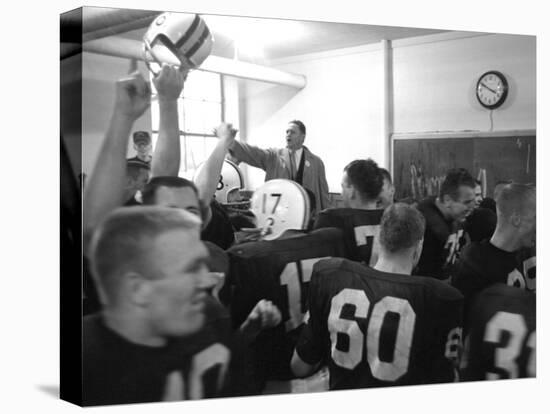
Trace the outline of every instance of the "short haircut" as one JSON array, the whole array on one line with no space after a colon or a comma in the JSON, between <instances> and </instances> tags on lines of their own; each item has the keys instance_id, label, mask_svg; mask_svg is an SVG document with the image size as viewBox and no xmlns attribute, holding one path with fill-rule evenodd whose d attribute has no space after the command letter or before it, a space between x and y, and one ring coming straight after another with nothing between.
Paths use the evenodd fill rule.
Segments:
<instances>
[{"instance_id":1,"label":"short haircut","mask_svg":"<svg viewBox=\"0 0 550 414\"><path fill-rule=\"evenodd\" d=\"M392 179L391 175L387 169L380 167L380 171L381 173L383 178L387 180L391 185L392 183Z\"/></svg>"},{"instance_id":2,"label":"short haircut","mask_svg":"<svg viewBox=\"0 0 550 414\"><path fill-rule=\"evenodd\" d=\"M135 272L147 278L157 278L157 270L152 268L151 253L156 238L166 232L178 229L182 229L191 231L200 229L200 220L192 214L183 210L160 207L125 207L119 208L110 213L99 225L92 237L90 255L93 275L100 289L105 295L104 301L116 303L121 280L120 276L128 272Z\"/></svg>"},{"instance_id":3,"label":"short haircut","mask_svg":"<svg viewBox=\"0 0 550 414\"><path fill-rule=\"evenodd\" d=\"M173 176L160 176L156 177L153 177L146 185L142 192L142 200L144 205L155 205L156 192L159 187L176 188L183 188L188 187L192 189L198 198L199 198L198 190L195 184L191 181L181 177Z\"/></svg>"},{"instance_id":4,"label":"short haircut","mask_svg":"<svg viewBox=\"0 0 550 414\"><path fill-rule=\"evenodd\" d=\"M375 161L369 158L369 159L354 160L345 167L344 170L347 174L348 182L358 190L364 200L374 200L378 198L383 186L383 177L379 167Z\"/></svg>"},{"instance_id":5,"label":"short haircut","mask_svg":"<svg viewBox=\"0 0 550 414\"><path fill-rule=\"evenodd\" d=\"M471 187L473 190L475 187L475 183L474 179L466 169L462 168L458 168L456 169L452 169L448 171L442 184L440 188L439 195L441 200L445 195L449 195L453 200L457 200L459 197L459 187L464 186Z\"/></svg>"},{"instance_id":6,"label":"short haircut","mask_svg":"<svg viewBox=\"0 0 550 414\"><path fill-rule=\"evenodd\" d=\"M529 212L535 207L536 199L536 187L529 184L512 183L503 185L499 192L496 200L497 212L498 216L510 217L511 215L515 213L523 215Z\"/></svg>"},{"instance_id":7,"label":"short haircut","mask_svg":"<svg viewBox=\"0 0 550 414\"><path fill-rule=\"evenodd\" d=\"M382 217L380 225L380 244L384 250L390 253L395 253L412 247L423 238L425 229L425 220L423 216L415 207L402 203L394 203L386 209Z\"/></svg>"},{"instance_id":8,"label":"short haircut","mask_svg":"<svg viewBox=\"0 0 550 414\"><path fill-rule=\"evenodd\" d=\"M150 171L150 167L146 162L131 160L133 161L127 161L126 166L126 175L127 177L131 177L133 180L137 180L142 170L145 170Z\"/></svg>"},{"instance_id":9,"label":"short haircut","mask_svg":"<svg viewBox=\"0 0 550 414\"><path fill-rule=\"evenodd\" d=\"M301 133L305 135L306 133L306 128L303 122L299 120L293 120L288 123L290 124L295 124L299 129Z\"/></svg>"}]
</instances>

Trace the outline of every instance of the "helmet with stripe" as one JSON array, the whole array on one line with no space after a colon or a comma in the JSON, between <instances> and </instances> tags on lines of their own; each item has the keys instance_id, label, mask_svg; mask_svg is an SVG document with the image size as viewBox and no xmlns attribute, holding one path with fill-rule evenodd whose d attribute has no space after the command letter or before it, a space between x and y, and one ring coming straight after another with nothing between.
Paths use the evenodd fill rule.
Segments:
<instances>
[{"instance_id":1,"label":"helmet with stripe","mask_svg":"<svg viewBox=\"0 0 550 414\"><path fill-rule=\"evenodd\" d=\"M283 179L275 179L266 182L259 188L254 193L251 200L251 209L255 216L257 221L257 227L263 229L263 239L268 240L278 239L286 230L302 230L306 229L310 218L310 212L309 197L304 188L294 181Z\"/></svg>"},{"instance_id":2,"label":"helmet with stripe","mask_svg":"<svg viewBox=\"0 0 550 414\"><path fill-rule=\"evenodd\" d=\"M198 14L174 13L167 12L160 15L152 22L144 36L144 49L145 59L149 68L154 74L158 73L157 65L161 65L163 61L161 56L171 55L175 55L181 64L180 68L188 70L198 68L210 54L213 46L213 39L209 29L203 19Z\"/></svg>"},{"instance_id":3,"label":"helmet with stripe","mask_svg":"<svg viewBox=\"0 0 550 414\"><path fill-rule=\"evenodd\" d=\"M238 205L242 203L242 198L240 194L240 190L244 189L244 177L239 167L233 162L226 159L223 163L215 194L216 201L223 205ZM204 166L206 164L202 163L197 168L194 175L193 181L196 181L196 178Z\"/></svg>"}]
</instances>

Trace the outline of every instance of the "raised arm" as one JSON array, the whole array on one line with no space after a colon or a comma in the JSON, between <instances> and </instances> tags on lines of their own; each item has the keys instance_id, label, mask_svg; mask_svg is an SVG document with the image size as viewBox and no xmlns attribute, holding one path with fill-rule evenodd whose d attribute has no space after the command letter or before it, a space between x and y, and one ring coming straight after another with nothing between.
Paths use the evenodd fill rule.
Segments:
<instances>
[{"instance_id":1,"label":"raised arm","mask_svg":"<svg viewBox=\"0 0 550 414\"><path fill-rule=\"evenodd\" d=\"M216 146L195 179L195 183L199 192L199 198L207 205L209 205L215 193L219 180L224 160L227 153L228 149L234 141L237 130L232 128L232 124L228 123L223 123L213 130L219 139Z\"/></svg>"},{"instance_id":2,"label":"raised arm","mask_svg":"<svg viewBox=\"0 0 550 414\"><path fill-rule=\"evenodd\" d=\"M152 80L158 93L159 113L160 117L159 126L159 134L152 160L152 176L177 176L180 168L181 156L178 113L177 102L182 90L187 73L181 71L175 67L169 65L163 64L161 72Z\"/></svg>"},{"instance_id":3,"label":"raised arm","mask_svg":"<svg viewBox=\"0 0 550 414\"><path fill-rule=\"evenodd\" d=\"M234 140L229 149L230 155L239 162L243 162L252 166L266 170L268 165L269 159L278 155L272 150L266 150Z\"/></svg>"},{"instance_id":4,"label":"raised arm","mask_svg":"<svg viewBox=\"0 0 550 414\"><path fill-rule=\"evenodd\" d=\"M132 74L116 82L116 95L113 113L94 168L87 182L84 198L83 218L84 236L85 243L89 234L103 217L112 210L122 205L124 200L126 173L126 155L130 131L135 120L139 118L150 105L151 92L148 84L137 71Z\"/></svg>"}]
</instances>

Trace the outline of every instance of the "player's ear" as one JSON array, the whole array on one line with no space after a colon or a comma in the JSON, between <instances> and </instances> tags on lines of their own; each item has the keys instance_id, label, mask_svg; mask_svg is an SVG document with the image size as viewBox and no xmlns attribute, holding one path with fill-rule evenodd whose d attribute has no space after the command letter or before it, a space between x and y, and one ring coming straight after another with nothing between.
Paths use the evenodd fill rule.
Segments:
<instances>
[{"instance_id":1,"label":"player's ear","mask_svg":"<svg viewBox=\"0 0 550 414\"><path fill-rule=\"evenodd\" d=\"M519 227L521 223L522 219L521 214L520 214L516 211L514 211L510 216L510 220L511 224L515 227Z\"/></svg>"},{"instance_id":2,"label":"player's ear","mask_svg":"<svg viewBox=\"0 0 550 414\"><path fill-rule=\"evenodd\" d=\"M148 304L150 295L152 291L150 281L139 274L135 272L129 272L124 274L123 278L126 289L125 290L131 302L136 305L144 307Z\"/></svg>"}]
</instances>

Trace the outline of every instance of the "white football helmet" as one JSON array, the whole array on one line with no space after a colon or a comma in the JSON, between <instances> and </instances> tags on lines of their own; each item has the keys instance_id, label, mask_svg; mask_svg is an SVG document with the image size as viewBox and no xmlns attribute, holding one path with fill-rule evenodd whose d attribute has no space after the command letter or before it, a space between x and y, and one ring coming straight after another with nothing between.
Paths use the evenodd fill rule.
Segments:
<instances>
[{"instance_id":1,"label":"white football helmet","mask_svg":"<svg viewBox=\"0 0 550 414\"><path fill-rule=\"evenodd\" d=\"M198 14L173 13L167 12L158 16L150 25L144 37L144 50L145 60L150 70L156 75L158 72L162 63L160 56L168 52L176 56L180 62L182 69L194 69L200 66L203 62L211 53L213 42L212 36L204 20ZM159 65L150 62L151 58Z\"/></svg>"},{"instance_id":2,"label":"white football helmet","mask_svg":"<svg viewBox=\"0 0 550 414\"><path fill-rule=\"evenodd\" d=\"M226 159L223 164L215 195L216 200L221 204L228 205L241 204L241 199L240 190L244 189L244 177L239 167L231 161ZM202 162L196 169L193 180L195 181L197 176L204 166Z\"/></svg>"},{"instance_id":3,"label":"white football helmet","mask_svg":"<svg viewBox=\"0 0 550 414\"><path fill-rule=\"evenodd\" d=\"M309 197L304 188L295 182L290 180L282 179L275 179L266 182L259 188L254 193L251 200L251 209L257 220L257 227L263 229L263 240L272 240L281 236L284 231L292 229L297 230L303 230L307 228L310 217L310 204Z\"/></svg>"}]
</instances>

